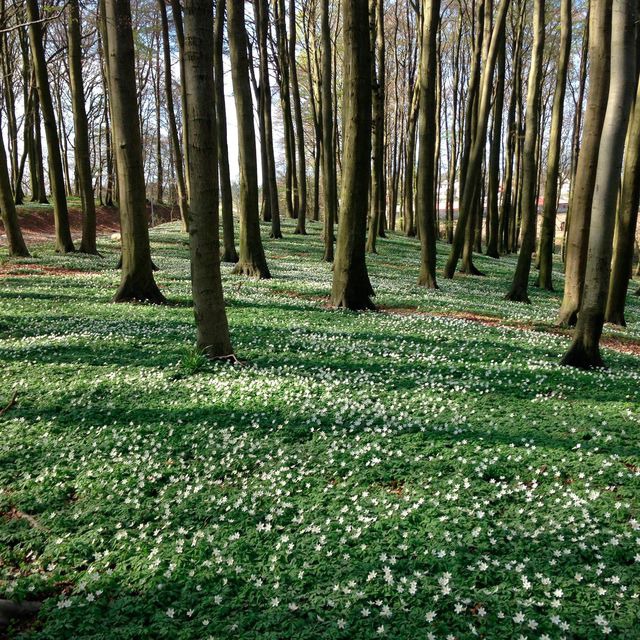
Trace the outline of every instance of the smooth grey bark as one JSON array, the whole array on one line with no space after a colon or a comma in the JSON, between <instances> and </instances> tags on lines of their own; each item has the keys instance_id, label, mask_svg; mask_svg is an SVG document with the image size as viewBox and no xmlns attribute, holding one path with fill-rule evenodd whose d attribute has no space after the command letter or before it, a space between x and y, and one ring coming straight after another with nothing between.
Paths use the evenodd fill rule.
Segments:
<instances>
[{"instance_id":1,"label":"smooth grey bark","mask_svg":"<svg viewBox=\"0 0 640 640\"><path fill-rule=\"evenodd\" d=\"M476 190L481 173L483 156L485 147L489 116L493 78L500 43L501 25L505 20L510 0L501 0L497 13L487 56L485 68L482 75L482 84L477 121L477 129L467 163L458 219L450 252L443 274L445 278L453 278L465 241L466 229L469 217L473 212L473 207L476 196Z\"/></svg>"},{"instance_id":2,"label":"smooth grey bark","mask_svg":"<svg viewBox=\"0 0 640 640\"><path fill-rule=\"evenodd\" d=\"M323 261L333 262L334 256L334 225L337 217L336 196L337 191L336 180L336 167L332 87L332 53L329 17L329 0L321 0L321 45L322 49L321 92L322 142L322 172L324 207L324 250Z\"/></svg>"},{"instance_id":3,"label":"smooth grey bark","mask_svg":"<svg viewBox=\"0 0 640 640\"><path fill-rule=\"evenodd\" d=\"M540 269L538 279L538 286L549 291L553 290L552 275L553 256L555 245L559 171L562 129L564 113L564 103L568 69L570 57L572 24L571 9L571 0L562 0L560 21L561 27L560 48L558 61L556 85L554 93L545 189L543 215L540 243Z\"/></svg>"},{"instance_id":4,"label":"smooth grey bark","mask_svg":"<svg viewBox=\"0 0 640 640\"><path fill-rule=\"evenodd\" d=\"M565 276L564 293L557 323L568 327L575 324L581 303L586 267L593 194L595 186L598 159L603 123L607 106L610 76L611 3L601 1L592 3L589 15L589 90L584 118L584 128L568 216L568 229L566 239Z\"/></svg>"},{"instance_id":5,"label":"smooth grey bark","mask_svg":"<svg viewBox=\"0 0 640 640\"><path fill-rule=\"evenodd\" d=\"M187 137L190 187L189 228L192 285L198 349L209 358L230 357L232 352L221 279L219 245L219 208L218 157L213 69L211 64L214 55L212 3L208 0L184 0L184 24L185 36L184 59L184 74L187 117L191 122Z\"/></svg>"},{"instance_id":6,"label":"smooth grey bark","mask_svg":"<svg viewBox=\"0 0 640 640\"><path fill-rule=\"evenodd\" d=\"M84 217L83 217L82 240L79 248L80 252L94 255L98 254L96 243L96 214L89 145L89 133L84 94L84 84L82 76L81 16L78 0L69 0L67 25L68 37L68 55L75 139L75 154L76 168Z\"/></svg>"},{"instance_id":7,"label":"smooth grey bark","mask_svg":"<svg viewBox=\"0 0 640 640\"><path fill-rule=\"evenodd\" d=\"M183 159L180 140L175 113L173 94L171 65L172 67L168 20L165 0L158 0L161 22L163 56L166 104L169 126L169 131L172 143L171 148L173 154L176 178L176 184L178 203L183 230L188 231L188 213L187 190L185 182Z\"/></svg>"},{"instance_id":8,"label":"smooth grey bark","mask_svg":"<svg viewBox=\"0 0 640 640\"><path fill-rule=\"evenodd\" d=\"M0 137L0 214L3 224L7 240L9 255L16 257L29 257L30 255L22 234L19 223L10 177L6 153L3 140Z\"/></svg>"},{"instance_id":9,"label":"smooth grey bark","mask_svg":"<svg viewBox=\"0 0 640 640\"><path fill-rule=\"evenodd\" d=\"M296 48L297 44L296 0L290 0L289 5L289 58L293 111L296 131L295 132L297 168L297 181L299 198L297 224L294 234L306 235L306 223L308 203L307 174L304 129L300 91L298 76Z\"/></svg>"},{"instance_id":10,"label":"smooth grey bark","mask_svg":"<svg viewBox=\"0 0 640 640\"><path fill-rule=\"evenodd\" d=\"M222 216L223 238L223 252L220 259L224 262L236 263L239 259L235 244L235 239L233 213L233 200L231 183L227 134L227 124L224 81L223 45L226 0L217 0L214 27L214 86L215 98L218 159Z\"/></svg>"},{"instance_id":11,"label":"smooth grey bark","mask_svg":"<svg viewBox=\"0 0 640 640\"><path fill-rule=\"evenodd\" d=\"M265 255L260 233L258 198L258 179L253 110L247 48L247 39L244 2L233 2L228 4L228 29L233 87L237 118L239 150L240 189L239 213L240 229L239 260L234 269L234 273L265 279L271 278Z\"/></svg>"},{"instance_id":12,"label":"smooth grey bark","mask_svg":"<svg viewBox=\"0 0 640 640\"><path fill-rule=\"evenodd\" d=\"M55 245L56 251L63 253L73 252L75 248L72 239L70 229L62 160L60 145L44 49L42 24L37 0L26 0L27 18L29 22L29 37L41 111L44 123L47 146L50 184L53 203L56 241ZM41 195L44 188L44 181L40 181Z\"/></svg>"},{"instance_id":13,"label":"smooth grey bark","mask_svg":"<svg viewBox=\"0 0 640 640\"><path fill-rule=\"evenodd\" d=\"M121 283L113 298L114 302L140 302L163 303L167 301L154 280L150 247L146 206L146 194L134 59L134 47L130 0L104 0L101 6L103 37L111 112L118 184L118 203L120 215L122 252L121 265Z\"/></svg>"},{"instance_id":14,"label":"smooth grey bark","mask_svg":"<svg viewBox=\"0 0 640 640\"><path fill-rule=\"evenodd\" d=\"M440 19L440 0L426 0L423 4L421 47L418 82L419 86L418 153L416 215L421 247L421 266L417 284L433 289L437 288L436 275L436 235L434 223L436 217L435 210L435 164L436 132L435 121L437 116L436 105L437 78L436 74L437 42L436 38Z\"/></svg>"},{"instance_id":15,"label":"smooth grey bark","mask_svg":"<svg viewBox=\"0 0 640 640\"><path fill-rule=\"evenodd\" d=\"M344 142L343 173L341 187L341 201L342 205L333 275L332 302L334 306L356 310L375 309L371 299L373 291L368 275L365 256L365 241L370 173L371 133L371 54L367 19L368 5L367 0L343 0L344 40L344 83L343 126Z\"/></svg>"},{"instance_id":16,"label":"smooth grey bark","mask_svg":"<svg viewBox=\"0 0 640 640\"><path fill-rule=\"evenodd\" d=\"M525 123L525 136L523 146L523 167L521 209L522 220L521 227L522 240L516 268L511 287L505 298L510 301L530 303L528 295L529 276L535 243L537 212L537 198L538 170L536 153L539 135L542 83L542 72L545 34L544 14L545 10L545 0L534 0L534 16L533 23L534 39L531 64L528 80L526 118Z\"/></svg>"},{"instance_id":17,"label":"smooth grey bark","mask_svg":"<svg viewBox=\"0 0 640 640\"><path fill-rule=\"evenodd\" d=\"M599 344L604 322L605 308L609 284L616 205L618 194L628 120L636 84L635 27L638 0L612 0L611 21L611 50L610 83L597 163L597 171L592 206L584 289L576 327L572 344L562 360L562 364L582 368L603 367L604 363L599 350Z\"/></svg>"}]
</instances>

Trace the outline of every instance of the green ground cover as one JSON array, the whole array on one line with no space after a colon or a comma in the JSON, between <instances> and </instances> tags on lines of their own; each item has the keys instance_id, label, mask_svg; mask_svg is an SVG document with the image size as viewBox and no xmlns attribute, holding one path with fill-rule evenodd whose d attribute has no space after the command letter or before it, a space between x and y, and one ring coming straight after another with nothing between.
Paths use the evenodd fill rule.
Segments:
<instances>
[{"instance_id":1,"label":"green ground cover","mask_svg":"<svg viewBox=\"0 0 640 640\"><path fill-rule=\"evenodd\" d=\"M560 296L532 289L532 306L503 302L516 258L476 259L488 278L455 278L433 293L416 286L419 244L396 234L379 242L379 254L368 259L381 313L356 314L326 309L331 267L321 262L320 225L312 224L310 237L293 236L288 224L284 241L265 240L274 280L256 282L223 273L234 348L245 367L206 363L195 354L187 247L175 224L151 231L158 280L172 306L114 305L109 302L119 280L112 241L99 244L105 258L55 255L50 246L35 247L36 258L0 264L0 405L17 392L17 402L0 419L0 598L45 600L38 618L9 631L9 637L95 639L304 638L571 639L640 638L640 357L606 348L608 371L582 372L558 366L569 339L551 331ZM627 331L606 331L622 345L640 342L640 298L629 296ZM500 318L494 324L461 317L473 314Z\"/></svg>"}]
</instances>

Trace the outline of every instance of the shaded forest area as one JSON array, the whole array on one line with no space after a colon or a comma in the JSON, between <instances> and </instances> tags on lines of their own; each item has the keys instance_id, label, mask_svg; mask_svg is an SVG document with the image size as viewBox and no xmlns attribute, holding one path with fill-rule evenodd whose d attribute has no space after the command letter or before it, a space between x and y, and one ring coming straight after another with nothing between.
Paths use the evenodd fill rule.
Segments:
<instances>
[{"instance_id":1,"label":"shaded forest area","mask_svg":"<svg viewBox=\"0 0 640 640\"><path fill-rule=\"evenodd\" d=\"M0 638L360 638L499 639L632 638L638 627L638 544L640 281L638 210L640 202L640 3L636 0L225 0L0 0L0 535Z\"/></svg>"}]
</instances>

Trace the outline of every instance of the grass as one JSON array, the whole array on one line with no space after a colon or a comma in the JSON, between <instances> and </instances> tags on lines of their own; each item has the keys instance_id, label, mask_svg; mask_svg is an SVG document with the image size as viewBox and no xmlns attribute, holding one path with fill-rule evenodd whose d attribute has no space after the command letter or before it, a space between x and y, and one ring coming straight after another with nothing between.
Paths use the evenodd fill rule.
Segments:
<instances>
[{"instance_id":1,"label":"grass","mask_svg":"<svg viewBox=\"0 0 640 640\"><path fill-rule=\"evenodd\" d=\"M17 402L0 419L0 598L44 600L40 616L8 631L9 637L53 639L362 638L548 639L639 638L640 359L605 349L609 371L583 372L558 366L569 339L551 331L560 295L532 290L532 306L503 302L516 259L476 259L486 279L458 277L433 293L416 286L419 244L398 235L379 241L379 254L368 258L381 313L354 314L326 309L332 270L321 261L320 225L312 224L310 237L294 236L288 223L284 240L264 240L274 280L254 282L223 272L233 344L245 367L204 362L195 354L187 247L175 224L151 232L158 279L172 306L113 305L109 301L118 283L113 242L101 242L102 258L55 255L50 246L35 247L36 260L4 261L0 292L0 405L17 392ZM629 296L627 331L607 330L606 335L637 343L640 338L640 298ZM499 318L491 327L463 317L466 313Z\"/></svg>"}]
</instances>

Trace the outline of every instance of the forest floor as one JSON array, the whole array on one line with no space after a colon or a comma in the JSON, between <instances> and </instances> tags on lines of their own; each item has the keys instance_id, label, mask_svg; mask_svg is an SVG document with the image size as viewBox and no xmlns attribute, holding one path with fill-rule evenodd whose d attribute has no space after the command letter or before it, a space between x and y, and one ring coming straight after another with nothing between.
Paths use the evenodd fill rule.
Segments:
<instances>
[{"instance_id":1,"label":"forest floor","mask_svg":"<svg viewBox=\"0 0 640 640\"><path fill-rule=\"evenodd\" d=\"M604 354L609 370L583 372L558 365L570 339L553 327L561 295L531 289L532 306L504 302L516 258L475 259L487 278L457 277L431 292L416 286L420 246L396 233L378 243L379 254L367 257L381 312L356 314L327 309L332 267L321 262L320 225L311 222L309 237L294 236L287 222L284 240L264 240L274 280L257 282L231 275L231 265L222 265L234 349L244 366L205 362L195 352L186 239L174 222L151 231L158 282L172 304L162 307L109 303L118 283L116 241L100 239L102 258L55 255L49 242L33 248L34 259L9 261L0 249L0 599L43 601L40 613L6 632L9 637L48 639L360 639L576 639L640 637L640 357L640 297L629 296L626 331L606 327ZM562 289L559 264L553 282ZM441 245L439 267L448 251Z\"/></svg>"}]
</instances>

